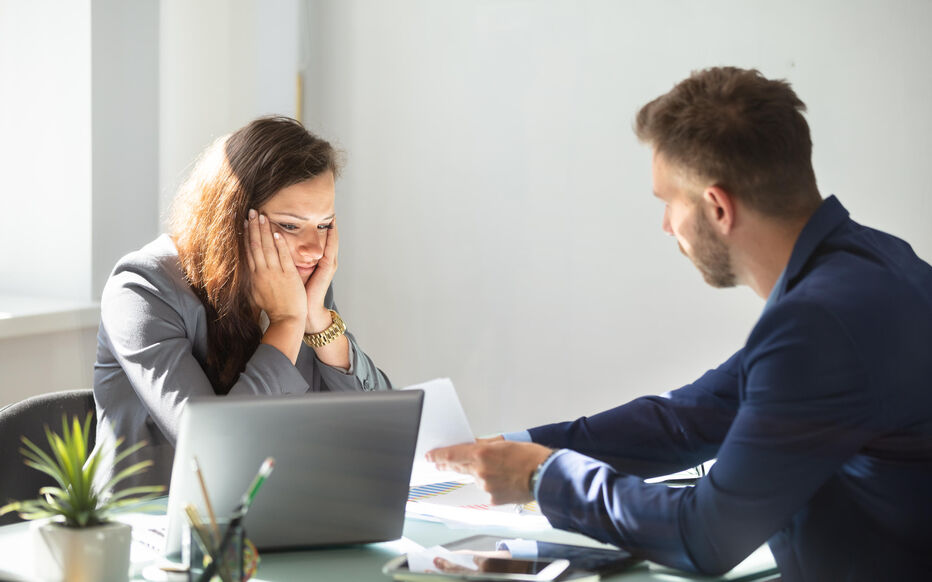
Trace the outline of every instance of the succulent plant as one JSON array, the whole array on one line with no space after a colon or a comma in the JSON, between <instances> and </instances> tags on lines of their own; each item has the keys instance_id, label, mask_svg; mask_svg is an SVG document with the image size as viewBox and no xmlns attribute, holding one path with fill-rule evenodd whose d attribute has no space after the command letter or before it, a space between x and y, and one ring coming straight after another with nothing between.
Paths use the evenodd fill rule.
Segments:
<instances>
[{"instance_id":1,"label":"succulent plant","mask_svg":"<svg viewBox=\"0 0 932 582\"><path fill-rule=\"evenodd\" d=\"M151 460L140 461L118 471L102 486L94 485L106 451L102 446L90 452L89 443L91 416L89 412L83 423L75 416L69 428L67 416L62 417L62 434L55 434L45 425L45 433L50 449L48 454L26 437L21 437L25 447L20 449L26 465L49 475L58 485L39 488L37 499L12 502L0 508L0 515L15 511L24 519L29 520L61 516L65 525L71 527L89 527L108 522L113 514L128 508L139 509L164 491L165 487L152 485L130 487L115 493L115 486L128 477L138 474L153 464ZM112 447L114 454L113 467L147 444L143 441L117 452L124 439L120 437Z\"/></svg>"}]
</instances>

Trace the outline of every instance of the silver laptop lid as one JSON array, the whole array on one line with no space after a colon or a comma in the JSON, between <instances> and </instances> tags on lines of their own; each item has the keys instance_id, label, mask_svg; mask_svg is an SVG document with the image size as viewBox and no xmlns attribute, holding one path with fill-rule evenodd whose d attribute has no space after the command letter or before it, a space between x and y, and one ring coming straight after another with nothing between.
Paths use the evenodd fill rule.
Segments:
<instances>
[{"instance_id":1,"label":"silver laptop lid","mask_svg":"<svg viewBox=\"0 0 932 582\"><path fill-rule=\"evenodd\" d=\"M424 392L415 391L316 393L297 396L226 397L189 400L182 414L169 494L166 555L180 553L185 504L192 503L206 520L207 512L193 466L193 458L197 456L218 519L228 518L266 457L275 457L275 468L256 497L244 521L248 538L261 549L283 549L391 540L401 536L409 482Z\"/></svg>"}]
</instances>

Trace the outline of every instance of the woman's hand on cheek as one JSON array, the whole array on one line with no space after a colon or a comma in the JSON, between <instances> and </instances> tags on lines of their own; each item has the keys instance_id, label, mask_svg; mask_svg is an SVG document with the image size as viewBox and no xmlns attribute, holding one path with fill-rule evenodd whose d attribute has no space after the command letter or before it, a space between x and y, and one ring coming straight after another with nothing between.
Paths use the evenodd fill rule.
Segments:
<instances>
[{"instance_id":1,"label":"woman's hand on cheek","mask_svg":"<svg viewBox=\"0 0 932 582\"><path fill-rule=\"evenodd\" d=\"M323 255L317 263L316 268L305 284L307 311L306 333L319 333L328 327L332 322L328 309L324 307L324 299L337 269L337 259L339 247L339 237L335 218L332 228L327 231L327 238Z\"/></svg>"},{"instance_id":2,"label":"woman's hand on cheek","mask_svg":"<svg viewBox=\"0 0 932 582\"><path fill-rule=\"evenodd\" d=\"M282 239L280 234L272 232L268 219L254 210L250 210L246 226L247 260L251 276L252 299L256 306L265 311L271 323L291 321L304 321L307 316L307 304L305 291L302 287L301 278L296 269L286 242Z\"/></svg>"}]
</instances>

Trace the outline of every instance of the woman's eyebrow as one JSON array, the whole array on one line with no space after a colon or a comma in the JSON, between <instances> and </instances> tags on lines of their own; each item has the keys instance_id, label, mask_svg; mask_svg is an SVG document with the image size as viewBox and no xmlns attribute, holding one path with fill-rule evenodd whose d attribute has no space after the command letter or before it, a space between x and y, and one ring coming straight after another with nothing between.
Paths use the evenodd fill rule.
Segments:
<instances>
[{"instance_id":1,"label":"woman's eyebrow","mask_svg":"<svg viewBox=\"0 0 932 582\"><path fill-rule=\"evenodd\" d=\"M310 219L293 213L287 212L270 212L269 215L285 216L293 218L302 221L309 221Z\"/></svg>"},{"instance_id":2,"label":"woman's eyebrow","mask_svg":"<svg viewBox=\"0 0 932 582\"><path fill-rule=\"evenodd\" d=\"M293 213L287 212L269 212L270 215L285 216L296 219L301 221L310 222L313 220L307 217L301 216ZM330 215L320 220L320 222L325 222L331 220L335 218L335 214Z\"/></svg>"}]
</instances>

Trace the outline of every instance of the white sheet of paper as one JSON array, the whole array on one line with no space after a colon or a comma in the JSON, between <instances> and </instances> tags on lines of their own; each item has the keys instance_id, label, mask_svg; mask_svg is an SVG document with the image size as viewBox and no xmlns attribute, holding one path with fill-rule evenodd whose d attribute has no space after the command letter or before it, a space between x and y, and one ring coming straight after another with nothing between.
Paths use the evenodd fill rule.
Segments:
<instances>
[{"instance_id":1,"label":"white sheet of paper","mask_svg":"<svg viewBox=\"0 0 932 582\"><path fill-rule=\"evenodd\" d=\"M423 383L405 387L404 390L415 389L423 390L425 395L415 456L415 460L422 460L426 452L435 448L458 444L476 442L452 382L449 378L440 378Z\"/></svg>"}]
</instances>

